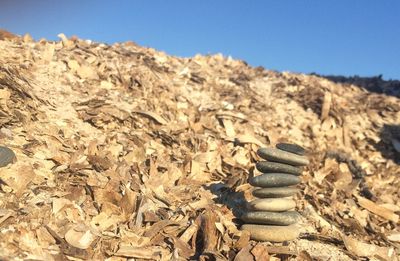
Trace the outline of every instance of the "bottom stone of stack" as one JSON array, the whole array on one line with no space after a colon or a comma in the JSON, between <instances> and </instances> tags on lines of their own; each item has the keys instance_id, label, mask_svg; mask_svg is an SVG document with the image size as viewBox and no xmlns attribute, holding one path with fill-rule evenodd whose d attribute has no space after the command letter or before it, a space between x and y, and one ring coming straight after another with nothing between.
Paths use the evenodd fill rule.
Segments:
<instances>
[{"instance_id":1,"label":"bottom stone of stack","mask_svg":"<svg viewBox=\"0 0 400 261\"><path fill-rule=\"evenodd\" d=\"M264 225L250 224L243 224L241 229L250 232L250 238L254 240L260 241L279 242L290 241L296 239L300 233L300 229L298 225L294 224L295 225L283 226Z\"/></svg>"}]
</instances>

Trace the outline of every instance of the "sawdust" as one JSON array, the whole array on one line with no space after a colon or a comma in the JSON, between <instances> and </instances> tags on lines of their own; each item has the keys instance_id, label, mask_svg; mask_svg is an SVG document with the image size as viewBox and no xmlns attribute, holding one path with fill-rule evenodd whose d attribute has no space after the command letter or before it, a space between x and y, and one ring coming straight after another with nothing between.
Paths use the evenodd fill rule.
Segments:
<instances>
[{"instance_id":1,"label":"sawdust","mask_svg":"<svg viewBox=\"0 0 400 261\"><path fill-rule=\"evenodd\" d=\"M361 258L396 260L400 249L399 155L396 146L400 139L400 102L396 92L375 93L355 84L335 82L323 77L270 71L219 55L176 58L150 48L143 48L131 42L109 45L67 37L60 34L61 42L33 41L30 36L5 38L0 43L0 136L2 145L12 148L17 156L17 162L0 170L0 258L14 260L105 260L149 259L158 260L274 260L278 258L312 260L347 260ZM251 197L247 180L254 172L254 163L259 159L255 152L261 146L269 146L284 141L298 143L306 148L311 162L304 172L301 194L297 195L298 210L303 216L301 238L283 245L249 241L249 235L239 230L240 222L237 218L243 208L243 202ZM380 80L386 90L397 87Z\"/></svg>"}]
</instances>

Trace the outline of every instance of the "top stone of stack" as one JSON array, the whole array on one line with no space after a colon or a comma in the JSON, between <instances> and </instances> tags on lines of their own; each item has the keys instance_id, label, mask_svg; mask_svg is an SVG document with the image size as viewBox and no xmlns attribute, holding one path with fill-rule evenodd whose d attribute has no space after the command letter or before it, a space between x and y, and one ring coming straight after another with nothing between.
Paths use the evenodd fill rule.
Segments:
<instances>
[{"instance_id":1,"label":"top stone of stack","mask_svg":"<svg viewBox=\"0 0 400 261\"><path fill-rule=\"evenodd\" d=\"M283 163L295 166L304 166L309 164L309 162L308 158L303 155L300 155L295 153L280 149L270 148L260 148L257 152L258 155L264 159L275 162ZM292 148L287 149L293 151ZM282 144L280 147L282 148Z\"/></svg>"},{"instance_id":2,"label":"top stone of stack","mask_svg":"<svg viewBox=\"0 0 400 261\"><path fill-rule=\"evenodd\" d=\"M284 143L278 143L276 146L276 148L289 152L294 153L298 155L303 156L305 155L305 149L302 147L296 144Z\"/></svg>"}]
</instances>

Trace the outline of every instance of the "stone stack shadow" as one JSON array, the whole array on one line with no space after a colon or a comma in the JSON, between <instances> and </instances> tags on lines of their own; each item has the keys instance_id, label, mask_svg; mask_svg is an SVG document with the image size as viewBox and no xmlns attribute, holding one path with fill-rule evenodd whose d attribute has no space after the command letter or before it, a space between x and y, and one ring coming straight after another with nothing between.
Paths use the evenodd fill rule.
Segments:
<instances>
[{"instance_id":1,"label":"stone stack shadow","mask_svg":"<svg viewBox=\"0 0 400 261\"><path fill-rule=\"evenodd\" d=\"M259 187L251 192L257 199L247 202L247 211L240 217L245 224L242 226L242 230L249 231L252 239L260 241L281 242L292 240L299 236L300 230L297 223L300 218L299 213L294 210L296 203L292 197L300 190L295 186L300 183L300 176L302 172L301 166L309 165L309 161L305 155L305 150L298 145L285 143L280 143L274 148L262 148L258 150L257 154L266 161L261 161L256 163L256 168L264 174L251 178L249 182L252 186Z\"/></svg>"}]
</instances>

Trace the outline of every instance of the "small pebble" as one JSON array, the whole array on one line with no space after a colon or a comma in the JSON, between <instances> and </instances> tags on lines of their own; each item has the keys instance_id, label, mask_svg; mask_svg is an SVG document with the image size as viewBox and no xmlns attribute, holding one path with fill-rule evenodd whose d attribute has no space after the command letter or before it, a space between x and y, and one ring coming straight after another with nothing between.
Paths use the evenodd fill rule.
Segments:
<instances>
[{"instance_id":1,"label":"small pebble","mask_svg":"<svg viewBox=\"0 0 400 261\"><path fill-rule=\"evenodd\" d=\"M302 156L305 155L305 149L302 147L296 144L284 143L279 143L275 146L279 149L289 152L297 154Z\"/></svg>"},{"instance_id":2,"label":"small pebble","mask_svg":"<svg viewBox=\"0 0 400 261\"><path fill-rule=\"evenodd\" d=\"M278 212L256 211L252 211L250 212L246 212L241 218L244 222L249 223L257 224L278 225L290 225L295 223L300 219L300 215L296 211Z\"/></svg>"},{"instance_id":3,"label":"small pebble","mask_svg":"<svg viewBox=\"0 0 400 261\"><path fill-rule=\"evenodd\" d=\"M301 168L286 164L281 163L264 161L261 161L256 163L256 167L260 172L267 173L275 173L279 172L297 175L299 175L303 172Z\"/></svg>"},{"instance_id":4,"label":"small pebble","mask_svg":"<svg viewBox=\"0 0 400 261\"><path fill-rule=\"evenodd\" d=\"M249 181L249 183L253 186L261 187L265 188L276 187L281 187L295 185L299 183L300 183L300 178L297 176L289 174L275 173L267 173L269 174L264 174L254 177L252 177Z\"/></svg>"},{"instance_id":5,"label":"small pebble","mask_svg":"<svg viewBox=\"0 0 400 261\"><path fill-rule=\"evenodd\" d=\"M267 160L277 162L284 163L296 166L308 165L309 164L309 160L305 156L301 156L293 153L278 149L272 148L262 148L257 151L258 155L263 158Z\"/></svg>"},{"instance_id":6,"label":"small pebble","mask_svg":"<svg viewBox=\"0 0 400 261\"><path fill-rule=\"evenodd\" d=\"M252 192L252 193L255 197L262 198L273 198L288 197L293 195L300 191L298 190L300 189L293 187L276 187L272 188L267 188L257 189Z\"/></svg>"},{"instance_id":7,"label":"small pebble","mask_svg":"<svg viewBox=\"0 0 400 261\"><path fill-rule=\"evenodd\" d=\"M240 228L243 230L249 231L251 239L259 241L281 242L293 240L297 238L300 234L300 230L299 226L295 225L283 226L263 225L249 224L245 224Z\"/></svg>"},{"instance_id":8,"label":"small pebble","mask_svg":"<svg viewBox=\"0 0 400 261\"><path fill-rule=\"evenodd\" d=\"M4 167L11 163L13 163L16 157L14 152L10 149L8 147L0 146L0 167Z\"/></svg>"},{"instance_id":9,"label":"small pebble","mask_svg":"<svg viewBox=\"0 0 400 261\"><path fill-rule=\"evenodd\" d=\"M252 201L247 203L247 206L249 210L268 211L273 211L280 212L290 210L296 207L296 203L293 199L289 198L263 198L261 199L256 199Z\"/></svg>"}]
</instances>

